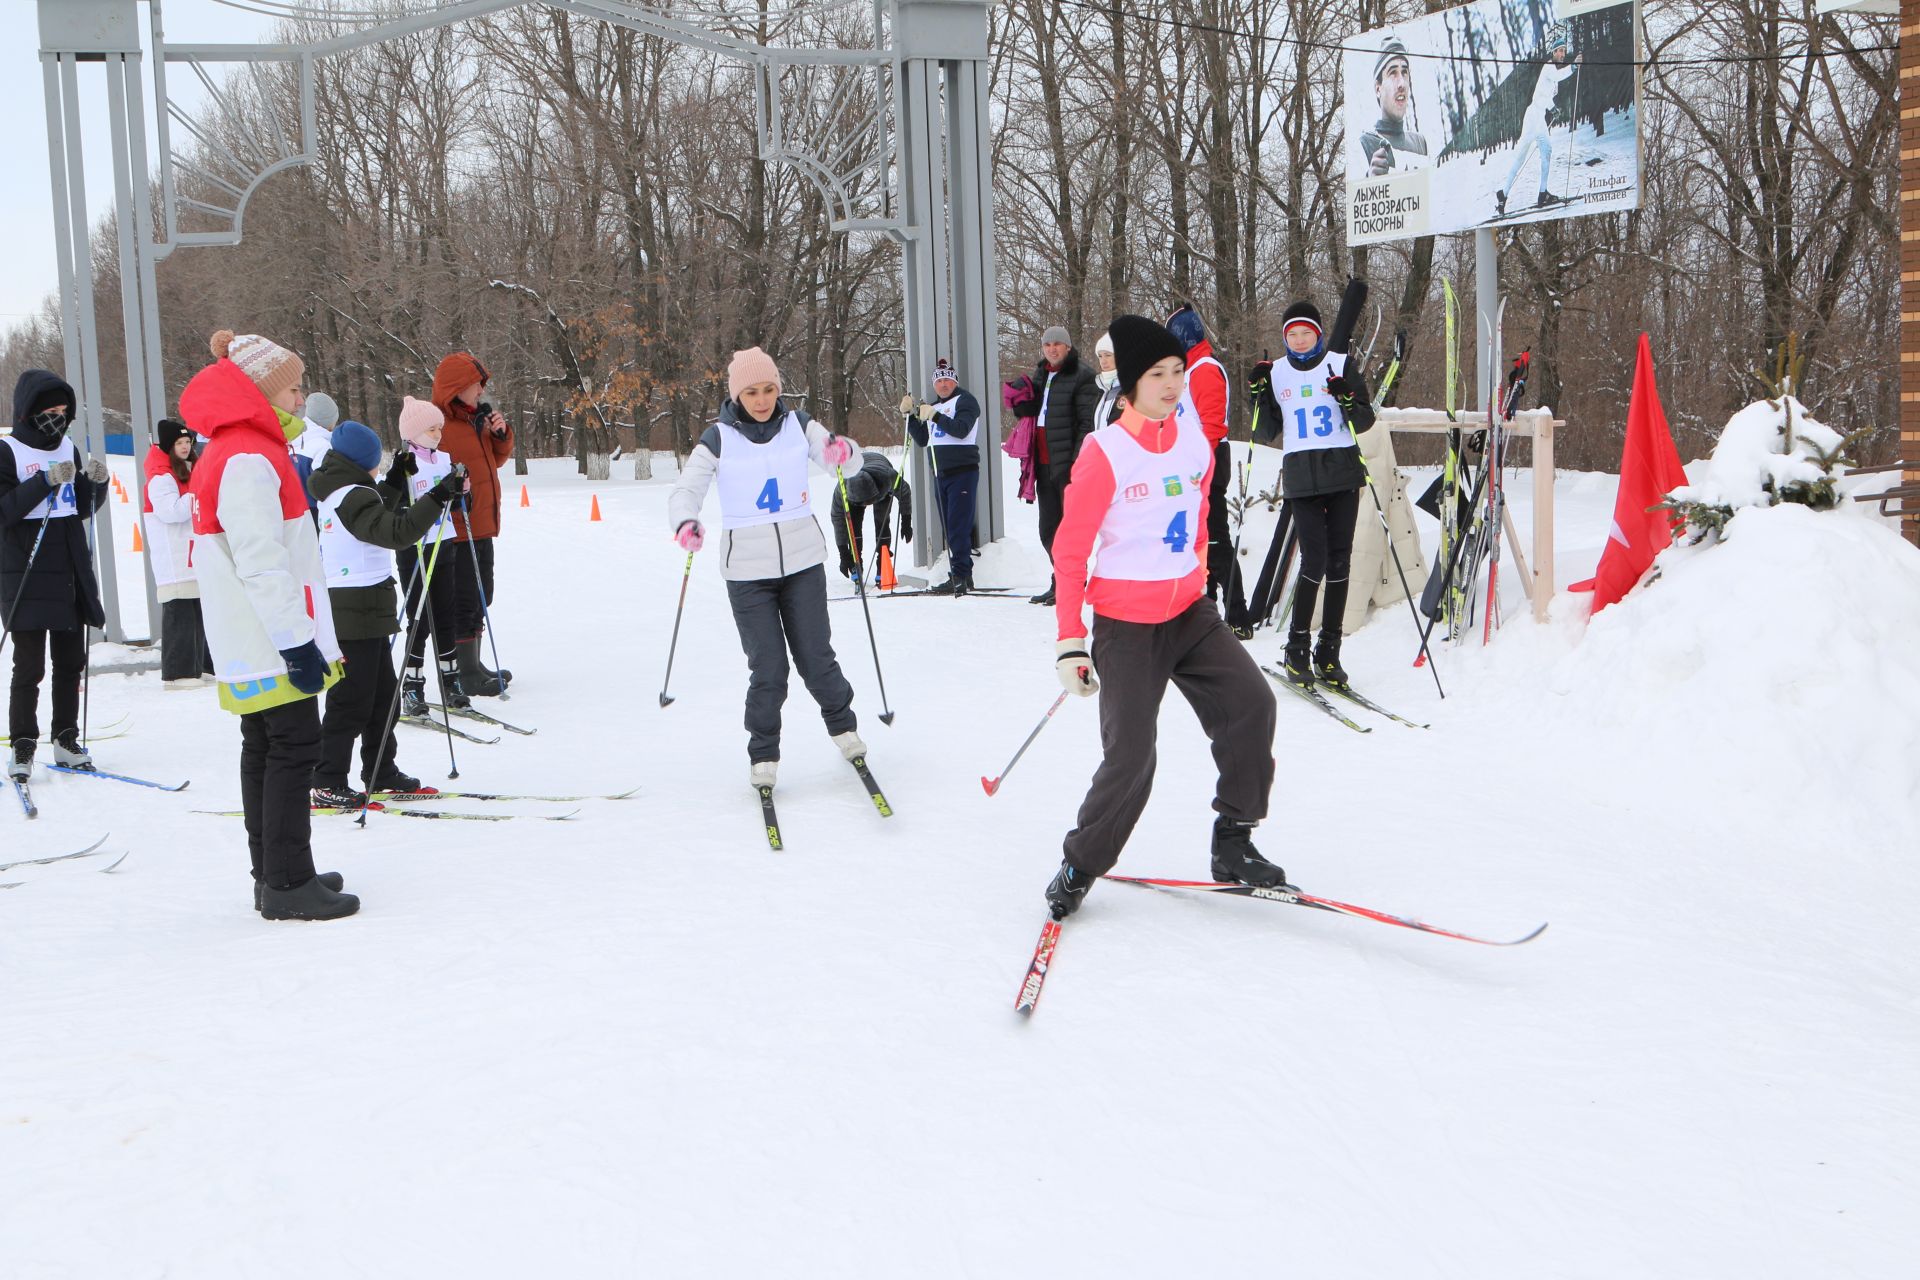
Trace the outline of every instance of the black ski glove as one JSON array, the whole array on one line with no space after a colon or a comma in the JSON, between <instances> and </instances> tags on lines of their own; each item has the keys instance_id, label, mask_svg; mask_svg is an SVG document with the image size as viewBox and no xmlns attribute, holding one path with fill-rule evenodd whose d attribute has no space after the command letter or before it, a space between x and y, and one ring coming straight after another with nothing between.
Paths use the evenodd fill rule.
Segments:
<instances>
[{"instance_id":1,"label":"black ski glove","mask_svg":"<svg viewBox=\"0 0 1920 1280\"><path fill-rule=\"evenodd\" d=\"M465 484L464 478L450 473L443 477L427 490L424 496L435 501L444 507L454 502L462 494Z\"/></svg>"},{"instance_id":2,"label":"black ski glove","mask_svg":"<svg viewBox=\"0 0 1920 1280\"><path fill-rule=\"evenodd\" d=\"M404 487L404 479L418 472L418 461L411 449L403 446L395 455L385 478L385 482L391 487L399 488Z\"/></svg>"},{"instance_id":3,"label":"black ski glove","mask_svg":"<svg viewBox=\"0 0 1920 1280\"><path fill-rule=\"evenodd\" d=\"M1269 387L1273 360L1264 359L1254 365L1247 382L1248 391L1251 396L1257 397L1263 394Z\"/></svg>"},{"instance_id":4,"label":"black ski glove","mask_svg":"<svg viewBox=\"0 0 1920 1280\"><path fill-rule=\"evenodd\" d=\"M855 565L849 551L843 548L840 553L839 560L839 571L842 576L852 580L855 576Z\"/></svg>"},{"instance_id":5,"label":"black ski glove","mask_svg":"<svg viewBox=\"0 0 1920 1280\"><path fill-rule=\"evenodd\" d=\"M1352 409L1354 402L1353 388L1348 379L1342 374L1335 373L1327 378L1325 385L1327 391L1343 409Z\"/></svg>"},{"instance_id":6,"label":"black ski glove","mask_svg":"<svg viewBox=\"0 0 1920 1280\"><path fill-rule=\"evenodd\" d=\"M911 509L911 502L903 500L899 505L899 538L903 544L911 544L913 537Z\"/></svg>"}]
</instances>

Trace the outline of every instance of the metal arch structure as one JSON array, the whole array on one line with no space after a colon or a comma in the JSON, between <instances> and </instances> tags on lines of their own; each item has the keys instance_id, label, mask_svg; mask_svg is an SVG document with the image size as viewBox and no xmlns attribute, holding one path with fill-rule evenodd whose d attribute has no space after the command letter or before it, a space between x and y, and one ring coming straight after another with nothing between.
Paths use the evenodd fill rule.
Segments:
<instances>
[{"instance_id":1,"label":"metal arch structure","mask_svg":"<svg viewBox=\"0 0 1920 1280\"><path fill-rule=\"evenodd\" d=\"M38 0L65 377L75 386L88 452L104 454L106 439L80 111L80 67L105 64L129 406L136 460L144 455L169 398L164 382L155 265L178 248L239 244L250 198L274 174L316 160L315 71L321 59L529 4L553 8L712 52L753 71L758 158L791 166L820 192L837 233L884 235L900 244L908 385L920 391L936 356L949 356L976 388L982 406L981 449L991 459L1000 441L999 398L992 390L997 348L987 50L987 0L872 0L871 48L768 46L632 0L445 0L308 43L168 44L163 33L162 0ZM298 134L292 137L270 113L265 136L221 133L168 93L169 71L188 70L217 109L226 106L227 91L208 69L248 64L291 67L299 85ZM944 547L925 450L913 450L915 565L925 568ZM112 503L98 516L98 568L112 641L128 639L119 596ZM979 524L983 542L1003 536L1005 494L998 465L981 468ZM158 164L149 164L141 6L146 5ZM150 571L146 576L148 635L158 639L158 606ZM176 131L198 149L186 156L175 149ZM182 195L180 177L188 178L195 196Z\"/></svg>"}]
</instances>

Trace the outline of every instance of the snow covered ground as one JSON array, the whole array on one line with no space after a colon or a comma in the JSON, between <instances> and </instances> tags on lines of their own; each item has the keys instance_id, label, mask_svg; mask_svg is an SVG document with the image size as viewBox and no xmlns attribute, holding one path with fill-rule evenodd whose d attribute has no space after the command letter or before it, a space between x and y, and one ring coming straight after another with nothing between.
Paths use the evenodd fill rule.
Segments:
<instances>
[{"instance_id":1,"label":"snow covered ground","mask_svg":"<svg viewBox=\"0 0 1920 1280\"><path fill-rule=\"evenodd\" d=\"M656 704L682 566L663 525L671 459L653 483L586 483L563 461L538 464L499 544L498 643L517 680L500 713L540 734L459 749L460 783L475 789L604 793L641 785L634 800L586 802L571 823L317 822L316 851L365 901L358 918L325 926L267 925L251 912L239 822L191 812L237 806L237 728L207 694L163 694L153 673L97 680L94 723L129 715L126 735L96 744L103 767L194 783L178 796L42 773L38 822L0 812L0 862L79 846L104 831L132 857L110 876L91 859L0 874L0 1071L0 1273L22 1276L983 1276L1883 1277L1906 1274L1920 1242L1914 1204L1920 816L1920 556L1868 517L1744 514L1726 546L1673 558L1662 583L1587 624L1577 597L1536 628L1516 595L1495 645L1439 652L1450 698L1437 702L1404 613L1383 612L1347 646L1357 685L1434 727L1353 733L1282 696L1274 814L1257 843L1308 890L1498 937L1552 923L1529 947L1500 951L1252 900L1181 899L1105 884L1068 926L1035 1018L1010 1010L1043 913L1040 895L1098 752L1095 707L1073 700L992 800L981 792L1054 697L1051 613L1013 600L898 599L871 606L896 724L884 728L859 604L835 604L836 641L894 818L878 817L795 682L779 794L787 851L767 851L745 774L742 659L710 552L694 568L669 710ZM1212 768L1188 707L1168 697L1155 792L1121 871L1204 878ZM1567 475L1558 488L1561 583L1590 573L1609 525L1613 479ZM1032 507L1017 506L993 572L1039 586ZM444 786L445 743L403 728L401 764Z\"/></svg>"}]
</instances>

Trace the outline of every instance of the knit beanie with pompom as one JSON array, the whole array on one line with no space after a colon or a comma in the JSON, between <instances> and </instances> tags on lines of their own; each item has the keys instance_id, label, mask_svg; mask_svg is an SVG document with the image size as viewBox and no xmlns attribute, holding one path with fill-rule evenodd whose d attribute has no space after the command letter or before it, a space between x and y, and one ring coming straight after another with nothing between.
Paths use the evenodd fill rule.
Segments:
<instances>
[{"instance_id":1,"label":"knit beanie with pompom","mask_svg":"<svg viewBox=\"0 0 1920 1280\"><path fill-rule=\"evenodd\" d=\"M252 334L236 335L232 330L221 330L211 335L210 348L215 359L231 359L269 399L301 382L304 375L304 365L300 357L263 336Z\"/></svg>"}]
</instances>

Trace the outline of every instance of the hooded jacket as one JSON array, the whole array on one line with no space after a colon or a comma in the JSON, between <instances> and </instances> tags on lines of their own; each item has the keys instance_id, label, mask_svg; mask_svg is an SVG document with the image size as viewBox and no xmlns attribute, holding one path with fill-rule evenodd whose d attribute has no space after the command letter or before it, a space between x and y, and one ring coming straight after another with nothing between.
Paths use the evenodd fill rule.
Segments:
<instances>
[{"instance_id":1,"label":"hooded jacket","mask_svg":"<svg viewBox=\"0 0 1920 1280\"><path fill-rule=\"evenodd\" d=\"M197 598L199 591L192 564L192 533L193 499L175 478L168 453L158 445L151 446L144 461L143 508L141 518L146 537L149 563L155 581L157 598L162 601Z\"/></svg>"},{"instance_id":2,"label":"hooded jacket","mask_svg":"<svg viewBox=\"0 0 1920 1280\"><path fill-rule=\"evenodd\" d=\"M106 499L108 485L94 485L79 472L84 460L66 434L47 435L29 421L37 402L42 408L63 398L76 415L79 401L66 381L44 369L23 372L15 388L11 436L0 440L0 620L19 630L79 630L83 624L104 627L105 617L87 539L86 522ZM63 493L51 519L40 508L55 491L44 474L47 453L77 466L70 494Z\"/></svg>"},{"instance_id":3,"label":"hooded jacket","mask_svg":"<svg viewBox=\"0 0 1920 1280\"><path fill-rule=\"evenodd\" d=\"M220 687L221 706L240 715L309 698L284 678L288 667L281 653L313 641L329 664L328 685L338 680L341 652L335 636L314 519L289 454L287 430L275 408L237 365L225 357L194 375L178 401L184 423L209 440L187 486L194 499L194 553L207 637Z\"/></svg>"},{"instance_id":4,"label":"hooded jacket","mask_svg":"<svg viewBox=\"0 0 1920 1280\"><path fill-rule=\"evenodd\" d=\"M453 522L457 540L497 538L501 528L503 488L498 471L513 456L515 435L511 425L501 438L475 424L473 407L456 400L457 394L476 381L486 384L491 377L476 358L464 351L446 355L435 370L430 399L446 418L440 450L467 467L470 485L468 512L461 513L456 506Z\"/></svg>"},{"instance_id":5,"label":"hooded jacket","mask_svg":"<svg viewBox=\"0 0 1920 1280\"><path fill-rule=\"evenodd\" d=\"M445 507L434 497L408 505L406 476L397 487L372 479L366 471L336 451L329 451L308 482L311 495L324 513L328 500L341 491L348 490L329 515L322 515L323 532L328 520L338 522L343 532L355 540L389 553L418 544L440 520ZM397 597L388 554L389 577L384 581L370 586L328 586L337 638L347 641L384 638L399 632Z\"/></svg>"},{"instance_id":6,"label":"hooded jacket","mask_svg":"<svg viewBox=\"0 0 1920 1280\"><path fill-rule=\"evenodd\" d=\"M677 530L688 520L698 520L708 490L724 464L722 426L733 429L754 446L771 444L791 416L805 433L809 462L813 468L828 470L821 453L833 434L802 411L790 409L781 399L767 422L755 422L737 402L729 400L690 455L668 502L670 529ZM733 529L722 528L721 547L722 577L729 581L754 581L785 577L825 562L825 542L818 523L811 513Z\"/></svg>"}]
</instances>

